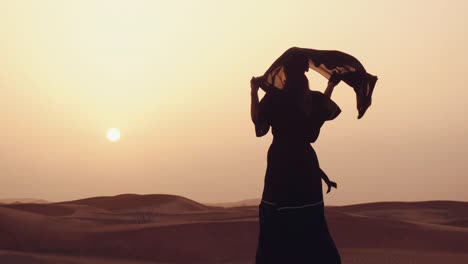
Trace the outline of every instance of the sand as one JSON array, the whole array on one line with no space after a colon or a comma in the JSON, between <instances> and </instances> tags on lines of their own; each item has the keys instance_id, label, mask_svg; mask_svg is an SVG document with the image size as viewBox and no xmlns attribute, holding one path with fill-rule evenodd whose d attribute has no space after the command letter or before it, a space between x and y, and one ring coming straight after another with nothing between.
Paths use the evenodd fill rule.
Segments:
<instances>
[{"instance_id":1,"label":"sand","mask_svg":"<svg viewBox=\"0 0 468 264\"><path fill-rule=\"evenodd\" d=\"M112 197L97 197L59 203L39 204L20 204L0 205L0 263L97 263L137 264L152 263L207 263L240 264L253 263L258 233L257 206L227 208L204 205L183 197L170 195L138 195L126 194ZM343 263L413 263L445 263L449 264L468 263L468 203L447 201L430 201L409 203L375 203L327 208L327 217L330 229L342 255Z\"/></svg>"}]
</instances>

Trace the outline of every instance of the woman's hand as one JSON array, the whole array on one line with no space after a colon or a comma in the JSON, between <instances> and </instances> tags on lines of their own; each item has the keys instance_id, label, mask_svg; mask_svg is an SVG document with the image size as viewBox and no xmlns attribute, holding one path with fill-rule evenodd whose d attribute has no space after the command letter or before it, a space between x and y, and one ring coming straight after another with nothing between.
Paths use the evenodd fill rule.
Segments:
<instances>
[{"instance_id":1,"label":"woman's hand","mask_svg":"<svg viewBox=\"0 0 468 264\"><path fill-rule=\"evenodd\" d=\"M250 81L251 89L251 119L254 124L257 122L258 118L258 109L259 105L258 90L260 86L259 85L258 78L252 77Z\"/></svg>"},{"instance_id":2,"label":"woman's hand","mask_svg":"<svg viewBox=\"0 0 468 264\"><path fill-rule=\"evenodd\" d=\"M341 77L339 73L335 72L333 72L329 79L328 86L333 86L333 87L339 84L341 80Z\"/></svg>"},{"instance_id":3,"label":"woman's hand","mask_svg":"<svg viewBox=\"0 0 468 264\"><path fill-rule=\"evenodd\" d=\"M260 78L252 77L250 81L251 89L251 93L255 93L255 95L258 91L260 87L259 83L259 79Z\"/></svg>"},{"instance_id":4,"label":"woman's hand","mask_svg":"<svg viewBox=\"0 0 468 264\"><path fill-rule=\"evenodd\" d=\"M330 77L328 83L328 85L324 93L327 97L331 98L332 92L333 94L334 87L340 83L341 79L341 77L339 73L334 72Z\"/></svg>"},{"instance_id":5,"label":"woman's hand","mask_svg":"<svg viewBox=\"0 0 468 264\"><path fill-rule=\"evenodd\" d=\"M337 183L332 181L328 181L327 184L328 187L327 192L328 193L330 192L332 187L336 189L337 189Z\"/></svg>"}]
</instances>

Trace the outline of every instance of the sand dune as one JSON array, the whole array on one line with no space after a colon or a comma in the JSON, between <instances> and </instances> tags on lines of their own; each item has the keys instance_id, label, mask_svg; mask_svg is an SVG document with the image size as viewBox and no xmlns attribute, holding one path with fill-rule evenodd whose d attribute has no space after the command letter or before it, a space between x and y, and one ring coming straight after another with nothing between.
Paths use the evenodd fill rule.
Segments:
<instances>
[{"instance_id":1,"label":"sand dune","mask_svg":"<svg viewBox=\"0 0 468 264\"><path fill-rule=\"evenodd\" d=\"M24 203L32 203L41 204L48 203L50 202L42 199L30 198L13 198L11 199L0 199L0 204L7 204Z\"/></svg>"},{"instance_id":2,"label":"sand dune","mask_svg":"<svg viewBox=\"0 0 468 264\"><path fill-rule=\"evenodd\" d=\"M179 196L165 195L120 195L112 197L100 197L43 205L0 205L0 263L59 263L109 263L131 263L138 264L146 262L157 263L253 263L258 229L256 206L246 207L224 208L207 206ZM468 211L468 203L443 201L412 203L377 203L327 208L327 217L331 231L346 263L468 263L468 228L456 221L463 221Z\"/></svg>"},{"instance_id":3,"label":"sand dune","mask_svg":"<svg viewBox=\"0 0 468 264\"><path fill-rule=\"evenodd\" d=\"M365 204L336 207L338 210L358 215L381 218L390 219L428 223L468 227L468 203L464 202L448 201L427 201L425 202L386 202Z\"/></svg>"},{"instance_id":4,"label":"sand dune","mask_svg":"<svg viewBox=\"0 0 468 264\"><path fill-rule=\"evenodd\" d=\"M62 206L59 206L51 204L8 204L3 207L10 208L25 211L39 214L53 216L64 216L73 214L75 210L71 208Z\"/></svg>"},{"instance_id":5,"label":"sand dune","mask_svg":"<svg viewBox=\"0 0 468 264\"><path fill-rule=\"evenodd\" d=\"M58 203L59 204L80 204L105 209L112 211L119 211L130 210L137 211L146 208L152 208L157 210L160 212L177 213L195 211L199 211L208 209L207 206L181 196L160 194L148 195L126 194L108 197L96 197Z\"/></svg>"},{"instance_id":6,"label":"sand dune","mask_svg":"<svg viewBox=\"0 0 468 264\"><path fill-rule=\"evenodd\" d=\"M260 203L261 199L257 198L252 198L254 199L246 199L234 202L216 203L210 204L208 205L215 206L229 208L235 207L254 206L258 205Z\"/></svg>"},{"instance_id":7,"label":"sand dune","mask_svg":"<svg viewBox=\"0 0 468 264\"><path fill-rule=\"evenodd\" d=\"M447 251L461 253L465 253L468 246L468 229L464 228L422 223L409 222L389 219L351 215L340 212L333 212L331 209L327 216L329 225L339 248L389 248L405 250L428 251Z\"/></svg>"},{"instance_id":8,"label":"sand dune","mask_svg":"<svg viewBox=\"0 0 468 264\"><path fill-rule=\"evenodd\" d=\"M432 251L418 251L402 250L387 248L383 248L381 249L345 249L341 250L342 258L344 264L422 264L439 264L443 263L448 264L459 264L468 263L468 254L451 253Z\"/></svg>"},{"instance_id":9,"label":"sand dune","mask_svg":"<svg viewBox=\"0 0 468 264\"><path fill-rule=\"evenodd\" d=\"M147 262L133 261L129 261L114 259L95 257L77 257L60 255L48 254L44 254L24 252L12 251L6 251L0 250L0 259L1 263L10 264L46 264L50 263L59 264L57 263L64 264L151 264L162 264L164 263Z\"/></svg>"}]
</instances>

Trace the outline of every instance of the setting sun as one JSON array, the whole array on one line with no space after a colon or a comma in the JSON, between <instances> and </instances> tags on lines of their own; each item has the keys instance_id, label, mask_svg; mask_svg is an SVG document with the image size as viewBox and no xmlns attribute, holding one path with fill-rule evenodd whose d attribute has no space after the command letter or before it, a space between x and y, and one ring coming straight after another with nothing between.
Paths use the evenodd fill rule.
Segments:
<instances>
[{"instance_id":1,"label":"setting sun","mask_svg":"<svg viewBox=\"0 0 468 264\"><path fill-rule=\"evenodd\" d=\"M121 135L121 133L119 129L115 128L111 128L107 130L106 136L109 141L114 142L118 141L120 139Z\"/></svg>"}]
</instances>

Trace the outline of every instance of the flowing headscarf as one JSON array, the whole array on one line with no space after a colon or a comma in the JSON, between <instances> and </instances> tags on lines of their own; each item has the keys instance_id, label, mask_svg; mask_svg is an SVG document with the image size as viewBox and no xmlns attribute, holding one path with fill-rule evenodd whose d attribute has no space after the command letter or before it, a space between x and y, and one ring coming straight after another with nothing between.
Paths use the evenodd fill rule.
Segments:
<instances>
[{"instance_id":1,"label":"flowing headscarf","mask_svg":"<svg viewBox=\"0 0 468 264\"><path fill-rule=\"evenodd\" d=\"M285 65L294 61L307 59L309 67L328 79L333 78L337 78L343 81L354 89L356 95L358 114L358 120L362 117L370 106L372 102L372 94L378 77L367 73L362 64L354 57L343 52L331 50L318 50L293 47L283 53L268 69L263 76L256 78L261 82L260 87L267 93L277 90L282 90L285 86L286 82Z\"/></svg>"}]
</instances>

